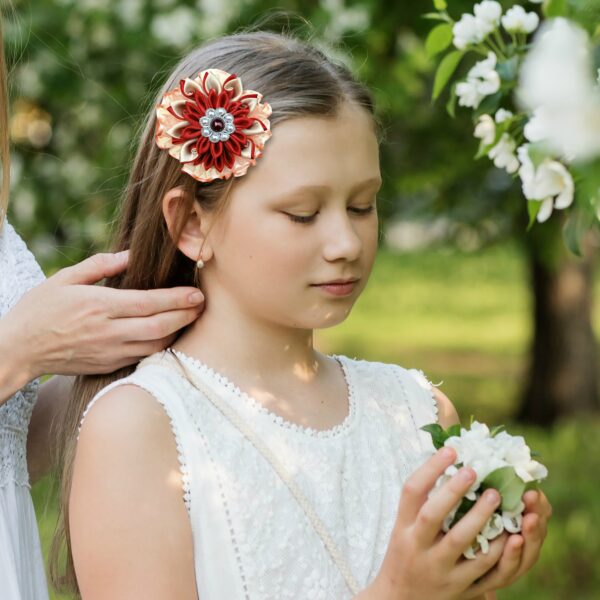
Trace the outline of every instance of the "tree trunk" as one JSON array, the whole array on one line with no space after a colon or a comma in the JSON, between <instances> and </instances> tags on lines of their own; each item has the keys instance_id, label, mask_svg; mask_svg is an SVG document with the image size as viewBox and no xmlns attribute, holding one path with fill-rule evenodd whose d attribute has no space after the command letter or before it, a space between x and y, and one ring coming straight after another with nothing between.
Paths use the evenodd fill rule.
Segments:
<instances>
[{"instance_id":1,"label":"tree trunk","mask_svg":"<svg viewBox=\"0 0 600 600\"><path fill-rule=\"evenodd\" d=\"M540 225L536 224L525 239L528 252L533 298L533 338L530 356L530 364L522 396L518 417L520 421L548 425L560 417L597 411L600 406L598 394L598 377L597 346L592 326L594 258L595 250L588 237L585 244L582 258L571 255L565 248L560 227L562 220L554 214L551 221Z\"/></svg>"}]
</instances>

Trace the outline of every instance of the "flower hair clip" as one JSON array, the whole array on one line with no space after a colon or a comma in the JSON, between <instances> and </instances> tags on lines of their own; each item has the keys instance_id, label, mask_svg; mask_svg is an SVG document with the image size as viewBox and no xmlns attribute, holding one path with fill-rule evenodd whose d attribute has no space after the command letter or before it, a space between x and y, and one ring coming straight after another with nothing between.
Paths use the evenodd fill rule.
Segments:
<instances>
[{"instance_id":1,"label":"flower hair clip","mask_svg":"<svg viewBox=\"0 0 600 600\"><path fill-rule=\"evenodd\" d=\"M247 172L249 166L254 166L267 140L272 134L268 117L273 113L268 103L261 103L262 95L256 91L243 89L242 82L237 76L218 69L209 69L199 73L195 79L182 79L177 87L164 94L161 104L156 108L157 122L156 139L157 145L183 164L182 170L197 180L203 182L242 176Z\"/></svg>"}]
</instances>

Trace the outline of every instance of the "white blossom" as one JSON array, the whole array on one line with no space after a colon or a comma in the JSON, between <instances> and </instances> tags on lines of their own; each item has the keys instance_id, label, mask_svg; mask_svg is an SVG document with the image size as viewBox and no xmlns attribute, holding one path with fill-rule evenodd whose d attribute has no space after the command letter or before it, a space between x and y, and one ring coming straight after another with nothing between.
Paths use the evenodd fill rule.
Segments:
<instances>
[{"instance_id":1,"label":"white blossom","mask_svg":"<svg viewBox=\"0 0 600 600\"><path fill-rule=\"evenodd\" d=\"M155 38L167 44L179 47L183 47L190 43L197 31L198 19L198 12L186 6L180 6L168 13L156 15L153 19L150 28Z\"/></svg>"},{"instance_id":2,"label":"white blossom","mask_svg":"<svg viewBox=\"0 0 600 600\"><path fill-rule=\"evenodd\" d=\"M535 109L524 127L524 135L527 140L533 143L542 142L547 139L551 132L552 125L551 120L551 115L546 107L542 106Z\"/></svg>"},{"instance_id":3,"label":"white blossom","mask_svg":"<svg viewBox=\"0 0 600 600\"><path fill-rule=\"evenodd\" d=\"M503 108L501 108L496 111L494 119L498 124L512 118L514 115L512 112Z\"/></svg>"},{"instance_id":4,"label":"white blossom","mask_svg":"<svg viewBox=\"0 0 600 600\"><path fill-rule=\"evenodd\" d=\"M600 154L600 94L592 69L592 59L588 37L585 31L563 18L551 20L537 35L532 49L525 59L521 71L517 98L526 110L536 112L541 109L543 116L543 136L530 133L532 129L540 131L541 121L528 128L528 134L543 137L548 149L569 162L576 160L588 160Z\"/></svg>"},{"instance_id":5,"label":"white blossom","mask_svg":"<svg viewBox=\"0 0 600 600\"><path fill-rule=\"evenodd\" d=\"M460 20L455 23L453 27L453 42L456 48L463 49L469 45L476 44L482 41L487 34L484 32L485 28L483 23L471 14L463 14Z\"/></svg>"},{"instance_id":6,"label":"white blossom","mask_svg":"<svg viewBox=\"0 0 600 600\"><path fill-rule=\"evenodd\" d=\"M515 5L507 11L501 20L503 26L506 31L510 33L530 33L537 29L539 22L539 16L534 12L527 13L523 7L519 5Z\"/></svg>"},{"instance_id":7,"label":"white blossom","mask_svg":"<svg viewBox=\"0 0 600 600\"><path fill-rule=\"evenodd\" d=\"M474 130L474 136L482 141L483 145L489 145L494 142L496 134L496 127L493 119L489 114L484 114L479 117Z\"/></svg>"},{"instance_id":8,"label":"white blossom","mask_svg":"<svg viewBox=\"0 0 600 600\"><path fill-rule=\"evenodd\" d=\"M515 155L516 143L514 139L507 133L503 133L498 142L488 153L489 158L493 160L495 166L499 168L504 169L510 174L515 173L519 168L519 161Z\"/></svg>"},{"instance_id":9,"label":"white blossom","mask_svg":"<svg viewBox=\"0 0 600 600\"><path fill-rule=\"evenodd\" d=\"M477 108L484 97L496 93L500 88L500 78L495 68L497 60L496 56L493 52L489 52L487 58L476 63L467 74L467 81L459 82L456 87L456 93L459 99L459 105L468 107Z\"/></svg>"},{"instance_id":10,"label":"white blossom","mask_svg":"<svg viewBox=\"0 0 600 600\"><path fill-rule=\"evenodd\" d=\"M529 200L542 202L541 207L536 217L538 222L544 222L549 218L554 208L563 209L571 205L574 197L574 183L571 175L564 164L546 157L536 169L529 155L529 145L526 144L518 148L517 153L521 166L519 170L524 195Z\"/></svg>"},{"instance_id":11,"label":"white blossom","mask_svg":"<svg viewBox=\"0 0 600 600\"><path fill-rule=\"evenodd\" d=\"M474 11L475 17L488 24L493 28L499 24L502 13L502 8L499 2L492 0L486 0L474 5Z\"/></svg>"},{"instance_id":12,"label":"white blossom","mask_svg":"<svg viewBox=\"0 0 600 600\"><path fill-rule=\"evenodd\" d=\"M464 49L469 45L476 44L482 41L498 26L502 12L500 4L493 0L485 0L474 6L474 15L466 13L462 15L460 20L453 25L453 33L454 37L453 42L458 49Z\"/></svg>"}]
</instances>

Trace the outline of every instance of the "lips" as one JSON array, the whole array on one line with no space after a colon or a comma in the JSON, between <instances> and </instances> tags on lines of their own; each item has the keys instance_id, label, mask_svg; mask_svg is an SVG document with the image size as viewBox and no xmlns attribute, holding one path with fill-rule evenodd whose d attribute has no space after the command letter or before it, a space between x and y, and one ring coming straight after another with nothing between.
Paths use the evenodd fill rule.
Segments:
<instances>
[{"instance_id":1,"label":"lips","mask_svg":"<svg viewBox=\"0 0 600 600\"><path fill-rule=\"evenodd\" d=\"M338 285L342 285L354 283L358 281L358 278L350 278L346 279L338 279L325 282L317 284L312 285L319 286Z\"/></svg>"},{"instance_id":2,"label":"lips","mask_svg":"<svg viewBox=\"0 0 600 600\"><path fill-rule=\"evenodd\" d=\"M352 278L350 279L339 279L319 284L314 284L313 287L315 287L330 295L337 296L348 296L353 292L359 279Z\"/></svg>"}]
</instances>

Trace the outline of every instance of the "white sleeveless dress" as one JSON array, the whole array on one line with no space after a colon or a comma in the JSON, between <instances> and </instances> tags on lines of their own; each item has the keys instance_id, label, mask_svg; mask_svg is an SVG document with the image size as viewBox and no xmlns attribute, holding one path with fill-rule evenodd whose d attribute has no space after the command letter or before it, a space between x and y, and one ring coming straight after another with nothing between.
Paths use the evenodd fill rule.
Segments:
<instances>
[{"instance_id":1,"label":"white sleeveless dress","mask_svg":"<svg viewBox=\"0 0 600 600\"><path fill-rule=\"evenodd\" d=\"M37 395L38 382L33 380L0 407L0 599L5 600L44 600L48 598L48 592L36 518L31 497L26 457L26 445L29 423ZM24 243L6 219L0 232L0 317L5 315L27 291L44 280L43 273Z\"/></svg>"},{"instance_id":2,"label":"white sleeveless dress","mask_svg":"<svg viewBox=\"0 0 600 600\"><path fill-rule=\"evenodd\" d=\"M159 364L141 365L133 374L104 388L89 404L81 422L94 403L111 388L130 383L145 389L162 405L170 420L178 451L183 480L183 500L188 511L193 537L197 592L200 600L340 600L353 597L341 574L301 508L272 466L208 399L179 374ZM181 361L245 420L274 453L315 508L344 557L361 590L375 578L383 560L394 523L403 482L434 450L429 434L419 430L422 425L437 421L437 406L423 373L387 364L336 357L343 370L348 388L349 412L343 423L322 432L298 426L272 413L225 378L193 358L176 351Z\"/></svg>"}]
</instances>

